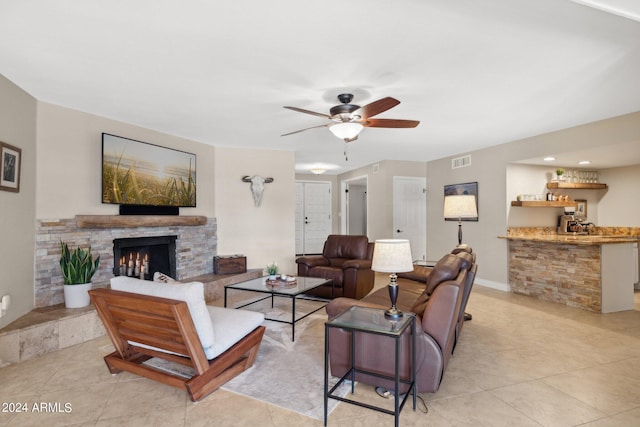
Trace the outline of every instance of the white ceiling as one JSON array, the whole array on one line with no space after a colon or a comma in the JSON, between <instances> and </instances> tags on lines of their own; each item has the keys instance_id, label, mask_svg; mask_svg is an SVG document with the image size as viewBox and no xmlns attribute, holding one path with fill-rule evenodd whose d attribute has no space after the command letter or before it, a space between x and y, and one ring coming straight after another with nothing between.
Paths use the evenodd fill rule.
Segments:
<instances>
[{"instance_id":1,"label":"white ceiling","mask_svg":"<svg viewBox=\"0 0 640 427\"><path fill-rule=\"evenodd\" d=\"M399 0L394 2L379 0L269 1L247 0L222 1L190 0L71 0L57 3L47 0L0 0L0 73L38 99L218 146L256 147L295 151L297 170L307 170L316 165L333 166L334 174L386 159L427 161L640 110L640 0L577 1L561 0ZM324 119L284 109L284 104L326 113L341 92L355 93L354 103L361 105L391 95L403 103L377 117L421 120L417 129L365 129L357 141L349 144L349 161L343 159L344 144L323 127L285 137L280 134L325 123Z\"/></svg>"}]
</instances>

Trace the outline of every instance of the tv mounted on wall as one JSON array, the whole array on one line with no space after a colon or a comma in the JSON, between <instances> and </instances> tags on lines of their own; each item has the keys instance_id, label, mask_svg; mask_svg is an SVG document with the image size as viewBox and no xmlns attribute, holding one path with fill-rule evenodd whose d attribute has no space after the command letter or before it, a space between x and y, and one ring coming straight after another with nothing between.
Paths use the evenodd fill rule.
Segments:
<instances>
[{"instance_id":1,"label":"tv mounted on wall","mask_svg":"<svg viewBox=\"0 0 640 427\"><path fill-rule=\"evenodd\" d=\"M196 207L196 155L181 151L113 135L106 133L102 133L102 203L121 205L121 209L126 206L135 207L170 207Z\"/></svg>"}]
</instances>

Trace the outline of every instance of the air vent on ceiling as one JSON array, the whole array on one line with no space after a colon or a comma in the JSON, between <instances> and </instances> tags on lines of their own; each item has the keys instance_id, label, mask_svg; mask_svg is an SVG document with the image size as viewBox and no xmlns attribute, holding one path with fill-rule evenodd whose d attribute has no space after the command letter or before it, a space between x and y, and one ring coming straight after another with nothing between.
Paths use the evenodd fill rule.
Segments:
<instances>
[{"instance_id":1,"label":"air vent on ceiling","mask_svg":"<svg viewBox=\"0 0 640 427\"><path fill-rule=\"evenodd\" d=\"M454 169L469 166L471 165L471 155L467 155L462 157L452 159L452 169Z\"/></svg>"}]
</instances>

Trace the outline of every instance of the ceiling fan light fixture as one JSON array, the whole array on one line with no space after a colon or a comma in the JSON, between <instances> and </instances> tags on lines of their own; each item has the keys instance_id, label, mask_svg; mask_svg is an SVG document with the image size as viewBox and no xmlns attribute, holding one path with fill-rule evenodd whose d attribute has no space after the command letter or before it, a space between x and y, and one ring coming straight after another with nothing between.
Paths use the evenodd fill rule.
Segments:
<instances>
[{"instance_id":1,"label":"ceiling fan light fixture","mask_svg":"<svg viewBox=\"0 0 640 427\"><path fill-rule=\"evenodd\" d=\"M359 123L338 123L329 127L330 131L337 137L341 139L353 139L358 136L362 129L363 129L363 125Z\"/></svg>"}]
</instances>

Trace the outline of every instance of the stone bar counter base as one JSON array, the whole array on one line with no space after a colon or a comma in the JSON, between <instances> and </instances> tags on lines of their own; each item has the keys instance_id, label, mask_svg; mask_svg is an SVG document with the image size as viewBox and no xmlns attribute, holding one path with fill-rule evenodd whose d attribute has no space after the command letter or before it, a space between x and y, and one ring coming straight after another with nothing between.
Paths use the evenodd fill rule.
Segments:
<instances>
[{"instance_id":1,"label":"stone bar counter base","mask_svg":"<svg viewBox=\"0 0 640 427\"><path fill-rule=\"evenodd\" d=\"M600 312L602 299L600 281L600 247L595 245L584 245L562 244L520 240L509 240L509 282L512 292L535 297L542 300L554 302L591 311Z\"/></svg>"},{"instance_id":2,"label":"stone bar counter base","mask_svg":"<svg viewBox=\"0 0 640 427\"><path fill-rule=\"evenodd\" d=\"M630 227L597 227L592 235L558 235L554 227L523 227L521 228L508 228L506 236L498 236L508 240L509 258L509 285L513 292L590 311L603 313L633 309L633 269L634 265L632 245L640 240L640 228Z\"/></svg>"}]
</instances>

